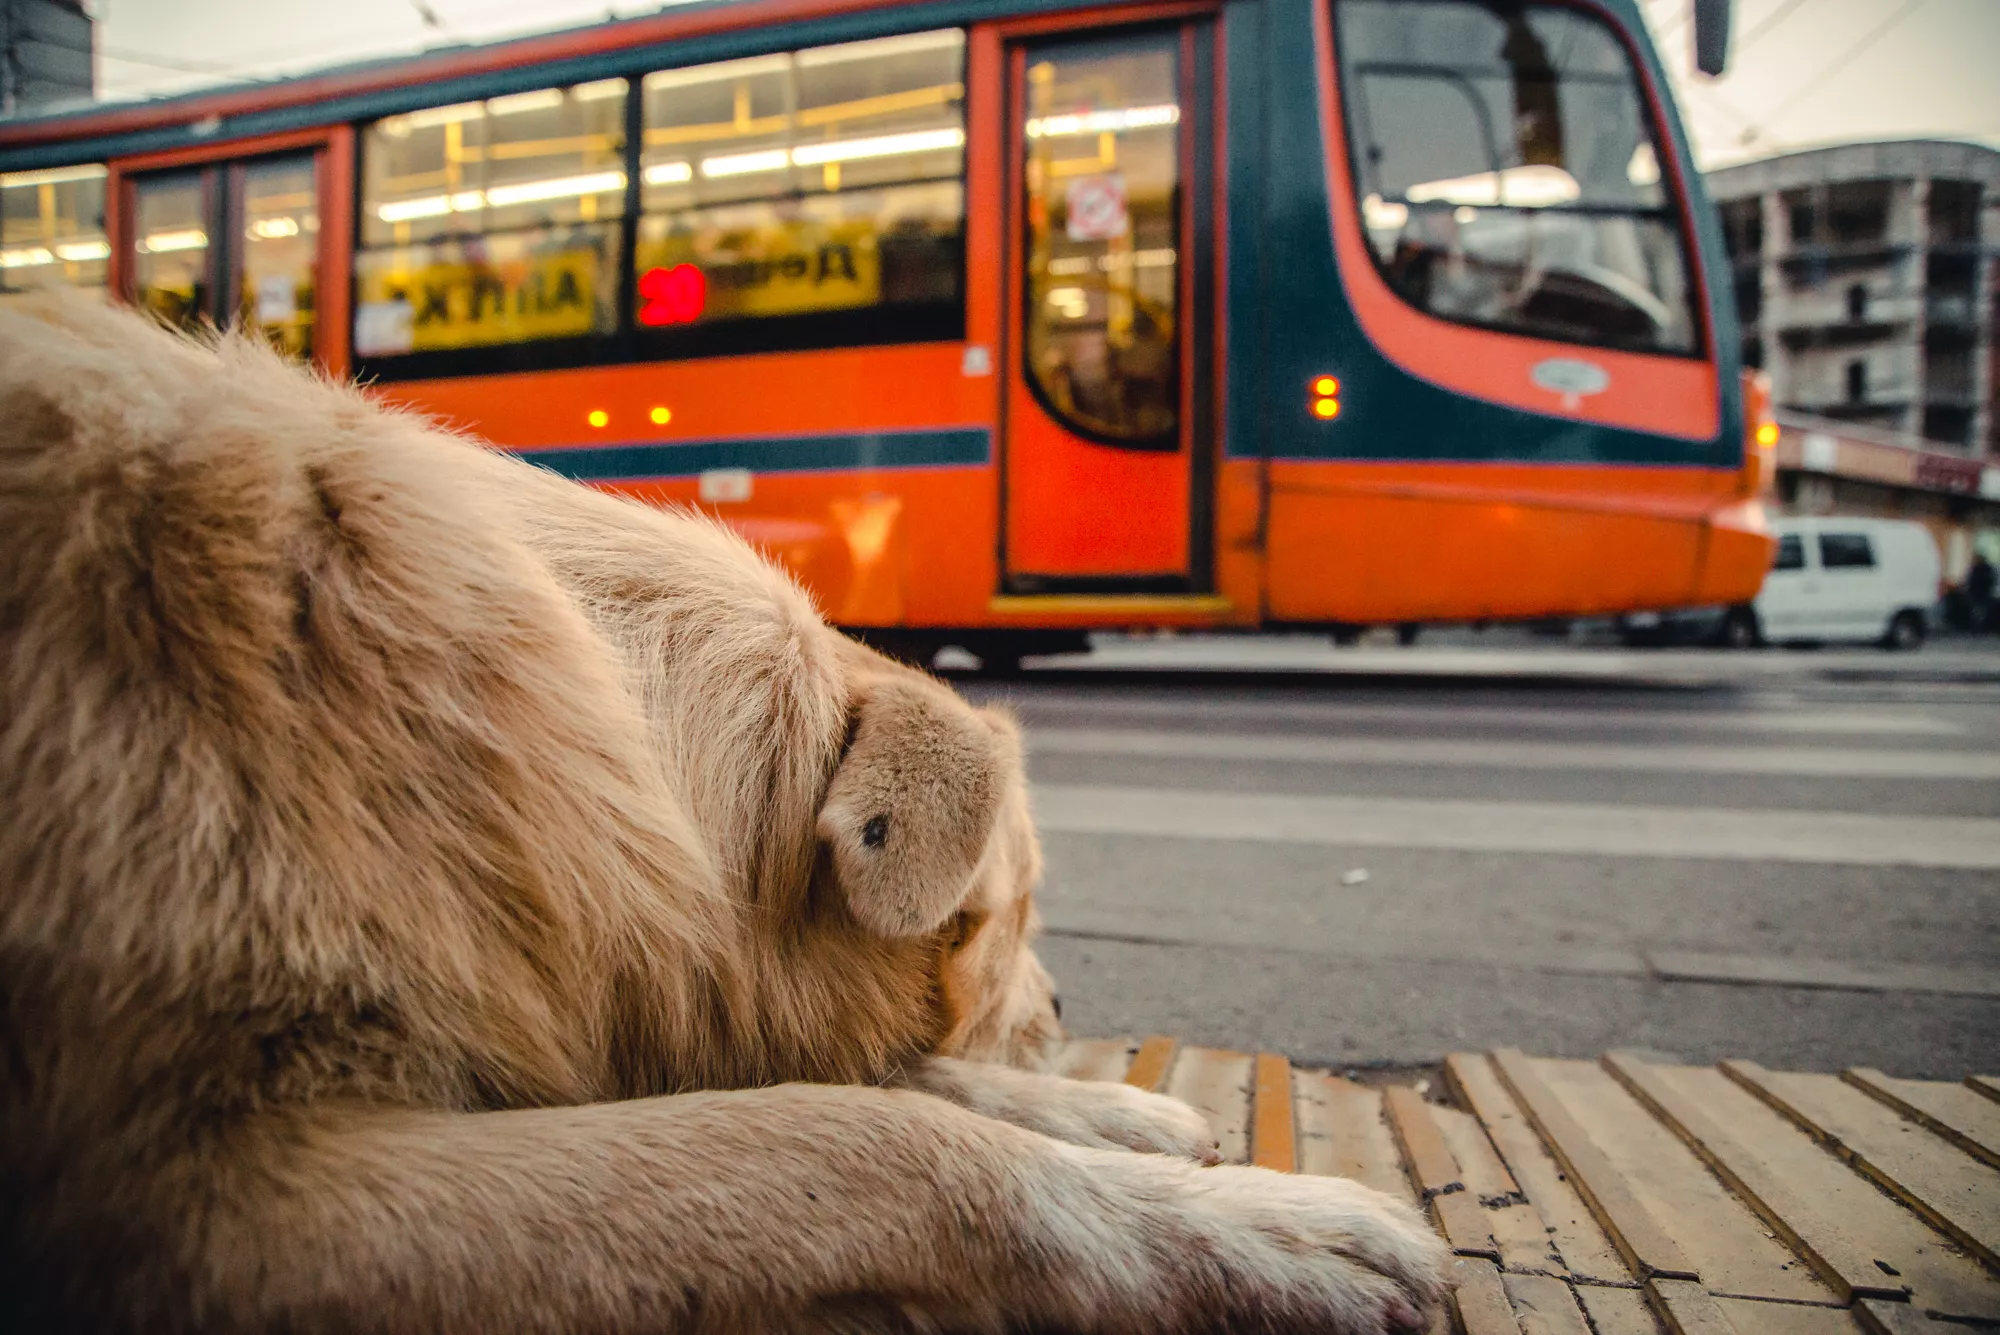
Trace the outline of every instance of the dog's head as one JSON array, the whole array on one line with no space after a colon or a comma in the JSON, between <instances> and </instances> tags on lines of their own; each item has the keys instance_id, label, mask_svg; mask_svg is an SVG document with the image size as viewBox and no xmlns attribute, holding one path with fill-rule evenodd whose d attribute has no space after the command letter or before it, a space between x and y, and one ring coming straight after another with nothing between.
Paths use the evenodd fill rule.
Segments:
<instances>
[{"instance_id":1,"label":"dog's head","mask_svg":"<svg viewBox=\"0 0 2000 1335\"><path fill-rule=\"evenodd\" d=\"M848 739L817 821L835 893L860 927L881 937L929 941L936 949L935 987L944 1054L1039 1067L1061 1035L1051 980L1030 948L1040 925L1032 896L1042 865L1029 810L1018 729L1006 713L969 705L941 683L863 650L848 656L850 707Z\"/></svg>"}]
</instances>

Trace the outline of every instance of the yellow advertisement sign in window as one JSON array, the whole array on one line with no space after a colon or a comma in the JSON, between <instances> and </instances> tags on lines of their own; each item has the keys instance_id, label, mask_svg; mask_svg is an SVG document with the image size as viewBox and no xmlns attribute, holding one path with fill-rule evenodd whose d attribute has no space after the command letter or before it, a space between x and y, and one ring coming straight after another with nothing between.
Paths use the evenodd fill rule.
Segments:
<instances>
[{"instance_id":1,"label":"yellow advertisement sign in window","mask_svg":"<svg viewBox=\"0 0 2000 1335\"><path fill-rule=\"evenodd\" d=\"M727 229L679 230L640 243L637 260L641 271L693 263L706 279L706 304L699 318L710 319L787 314L873 305L881 299L880 265L875 227L870 219L829 223L803 220L766 226Z\"/></svg>"},{"instance_id":2,"label":"yellow advertisement sign in window","mask_svg":"<svg viewBox=\"0 0 2000 1335\"><path fill-rule=\"evenodd\" d=\"M641 325L775 316L949 300L958 295L963 191L954 181L687 210L643 218L636 250L642 298L648 289L647 276L691 266L700 271L704 293L701 309L691 316L678 301L651 313L643 303L638 318Z\"/></svg>"},{"instance_id":3,"label":"yellow advertisement sign in window","mask_svg":"<svg viewBox=\"0 0 2000 1335\"><path fill-rule=\"evenodd\" d=\"M616 233L609 228L567 229L561 240L545 232L370 252L356 255L357 301L355 342L358 355L375 356L580 336L615 328Z\"/></svg>"}]
</instances>

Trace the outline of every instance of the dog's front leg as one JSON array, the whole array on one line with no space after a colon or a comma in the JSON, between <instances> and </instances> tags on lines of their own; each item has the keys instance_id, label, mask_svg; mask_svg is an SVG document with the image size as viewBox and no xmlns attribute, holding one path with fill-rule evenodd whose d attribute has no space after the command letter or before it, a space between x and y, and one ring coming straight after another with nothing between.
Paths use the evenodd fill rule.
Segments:
<instances>
[{"instance_id":1,"label":"dog's front leg","mask_svg":"<svg viewBox=\"0 0 2000 1335\"><path fill-rule=\"evenodd\" d=\"M236 1331L805 1331L871 1323L971 1330L1385 1332L1416 1328L1440 1296L1444 1249L1413 1212L1356 1184L1069 1146L909 1091L793 1085L581 1107L474 1114L359 1111L274 1127L221 1162L176 1165L156 1198L176 1213L143 1231L163 1253L136 1267L128 1254L81 1260L70 1282L50 1277L86 1309L68 1326Z\"/></svg>"},{"instance_id":2,"label":"dog's front leg","mask_svg":"<svg viewBox=\"0 0 2000 1335\"><path fill-rule=\"evenodd\" d=\"M1082 1081L993 1064L932 1056L906 1065L891 1078L891 1083L937 1096L981 1114L1078 1145L1171 1154L1211 1163L1218 1162L1216 1134L1202 1114L1181 1101L1115 1082Z\"/></svg>"}]
</instances>

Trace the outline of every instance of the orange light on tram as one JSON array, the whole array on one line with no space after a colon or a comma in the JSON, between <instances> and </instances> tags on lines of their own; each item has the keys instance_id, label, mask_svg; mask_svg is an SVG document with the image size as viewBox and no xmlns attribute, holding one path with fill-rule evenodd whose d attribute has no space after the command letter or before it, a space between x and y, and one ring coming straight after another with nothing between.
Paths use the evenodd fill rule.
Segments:
<instances>
[{"instance_id":1,"label":"orange light on tram","mask_svg":"<svg viewBox=\"0 0 2000 1335\"><path fill-rule=\"evenodd\" d=\"M1773 411L1770 380L1764 372L1746 369L1742 376L1745 415L1747 427L1743 466L1741 474L1742 494L1747 497L1770 495L1776 483L1776 449L1782 434Z\"/></svg>"},{"instance_id":2,"label":"orange light on tram","mask_svg":"<svg viewBox=\"0 0 2000 1335\"><path fill-rule=\"evenodd\" d=\"M608 413L601 409L590 410L586 417L590 427L601 429L608 425L609 418Z\"/></svg>"},{"instance_id":3,"label":"orange light on tram","mask_svg":"<svg viewBox=\"0 0 2000 1335\"><path fill-rule=\"evenodd\" d=\"M1340 386L1338 379L1331 375L1320 375L1313 378L1310 387L1312 397L1310 406L1313 414L1321 420L1331 420L1337 417L1340 411L1340 403L1338 397Z\"/></svg>"},{"instance_id":4,"label":"orange light on tram","mask_svg":"<svg viewBox=\"0 0 2000 1335\"><path fill-rule=\"evenodd\" d=\"M664 406L656 406L651 409L649 416L652 423L657 426L664 426L670 423L672 416L670 409Z\"/></svg>"}]
</instances>

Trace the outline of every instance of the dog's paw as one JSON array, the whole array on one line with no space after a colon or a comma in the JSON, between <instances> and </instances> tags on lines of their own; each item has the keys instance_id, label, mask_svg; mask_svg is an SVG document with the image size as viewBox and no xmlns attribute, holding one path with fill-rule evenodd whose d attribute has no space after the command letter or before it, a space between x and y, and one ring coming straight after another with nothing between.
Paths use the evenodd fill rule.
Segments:
<instances>
[{"instance_id":1,"label":"dog's paw","mask_svg":"<svg viewBox=\"0 0 2000 1335\"><path fill-rule=\"evenodd\" d=\"M1117 1148L1189 1158L1208 1165L1221 1161L1214 1131L1204 1115L1181 1101L1124 1084L1109 1082L1065 1081L1033 1110L1043 1133L1074 1144L1099 1148Z\"/></svg>"},{"instance_id":2,"label":"dog's paw","mask_svg":"<svg viewBox=\"0 0 2000 1335\"><path fill-rule=\"evenodd\" d=\"M1122 1083L1086 1081L947 1058L931 1058L901 1071L899 1081L907 1086L941 1097L979 1114L1074 1145L1097 1149L1121 1149L1182 1157L1210 1164L1219 1161L1215 1133L1202 1115L1184 1103Z\"/></svg>"},{"instance_id":3,"label":"dog's paw","mask_svg":"<svg viewBox=\"0 0 2000 1335\"><path fill-rule=\"evenodd\" d=\"M1078 1276L1086 1286L1119 1290L1119 1318L1108 1327L1138 1330L1248 1329L1366 1335L1399 1335L1426 1330L1444 1296L1449 1253L1439 1237L1412 1208L1349 1179L1281 1174L1243 1167L1199 1168L1156 1157L1093 1155L1086 1171L1098 1186L1108 1217L1088 1220L1091 1231L1108 1226L1126 1233L1138 1256L1117 1245L1106 1250L1098 1274Z\"/></svg>"},{"instance_id":4,"label":"dog's paw","mask_svg":"<svg viewBox=\"0 0 2000 1335\"><path fill-rule=\"evenodd\" d=\"M1228 1224L1239 1270L1226 1278L1229 1289L1249 1278L1253 1286L1266 1286L1276 1312L1298 1312L1296 1329L1319 1329L1320 1314L1332 1319L1332 1330L1364 1332L1416 1332L1426 1329L1445 1292L1450 1253L1437 1234L1414 1209L1350 1179L1269 1173L1263 1169L1215 1169L1194 1176L1194 1199Z\"/></svg>"}]
</instances>

